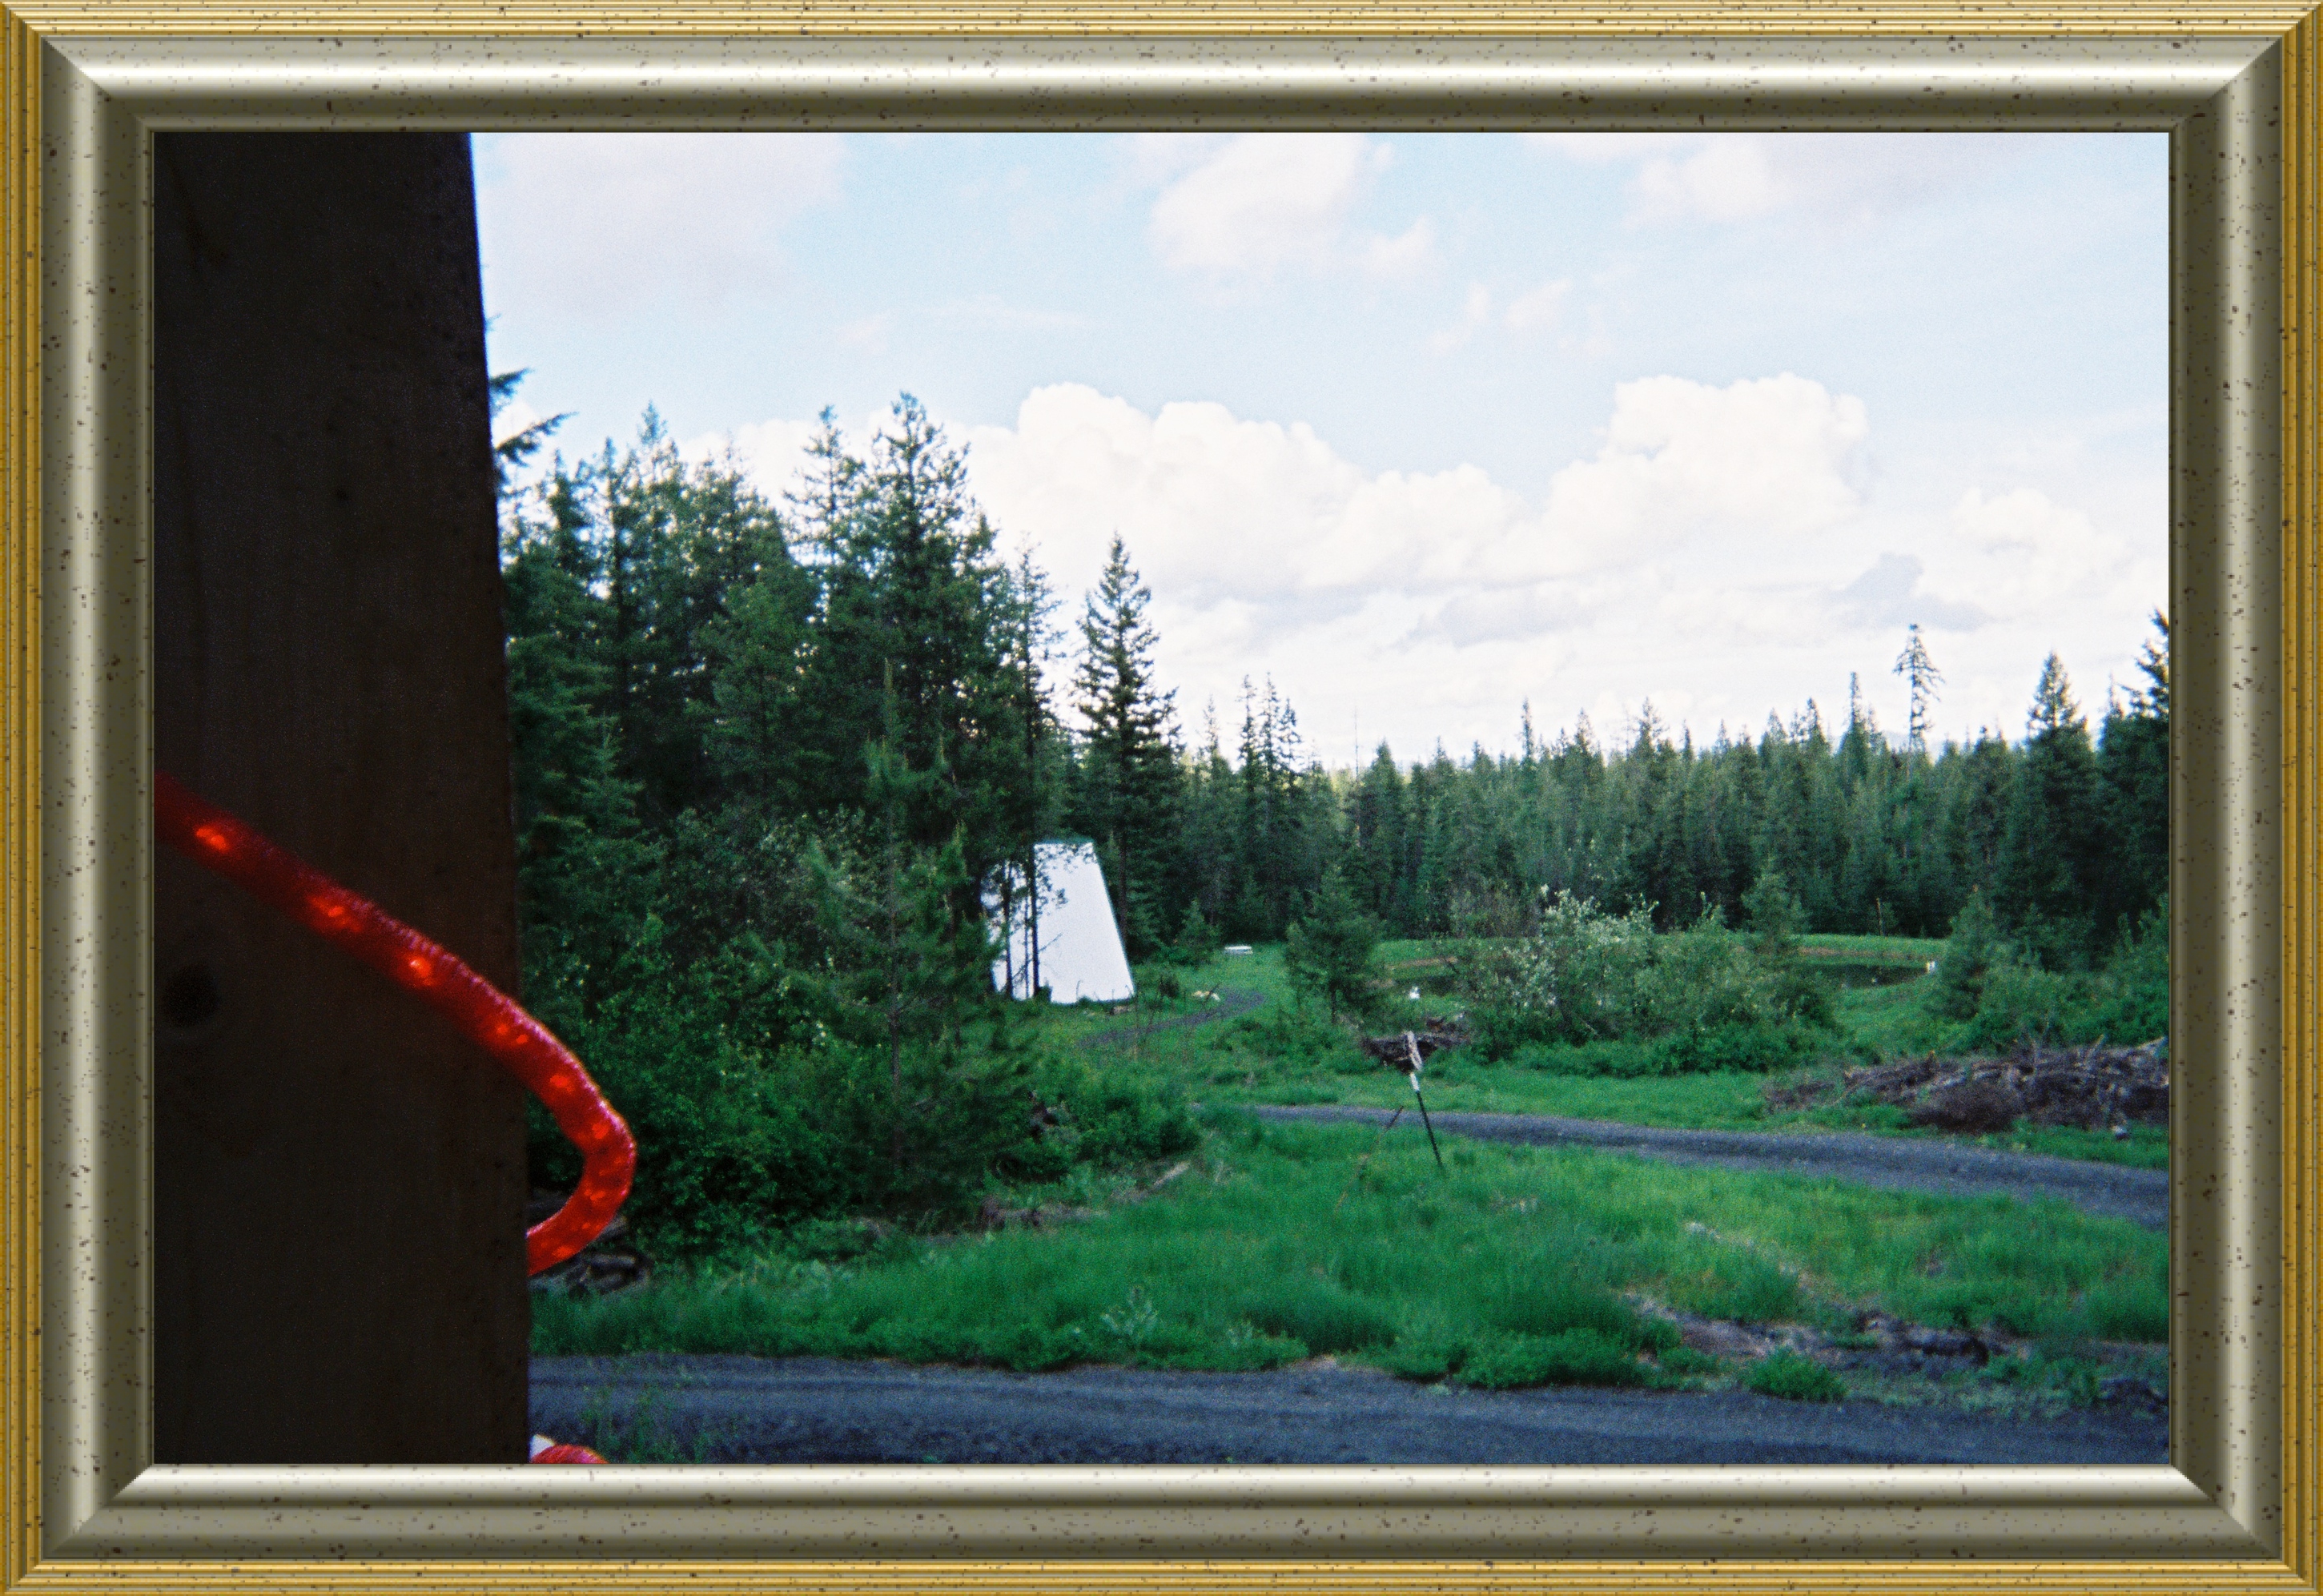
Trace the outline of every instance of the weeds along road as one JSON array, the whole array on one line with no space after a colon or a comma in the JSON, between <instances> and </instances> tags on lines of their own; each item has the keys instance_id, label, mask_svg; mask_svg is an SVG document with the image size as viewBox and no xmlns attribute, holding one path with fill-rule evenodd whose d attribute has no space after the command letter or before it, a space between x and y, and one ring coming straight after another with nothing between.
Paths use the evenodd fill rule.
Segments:
<instances>
[{"instance_id":1,"label":"weeds along road","mask_svg":"<svg viewBox=\"0 0 2323 1596\"><path fill-rule=\"evenodd\" d=\"M1416 1383L1325 1360L1267 1372L1222 1373L1085 1367L1049 1373L817 1358L639 1354L624 1357L539 1357L531 1362L531 1428L596 1445L618 1461L748 1463L1637 1464L1672 1463L2111 1464L2168 1462L2167 1415L2134 1408L2075 1408L2047 1417L1855 1399L1830 1404L1785 1401L1746 1391L1662 1392L1578 1388L1490 1391ZM1454 1112L1434 1115L1440 1133L1523 1143L1596 1147L1674 1161L1777 1171L1944 1195L2059 1198L2086 1212L2166 1227L2167 1173L1907 1138L1840 1133L1752 1133L1665 1129L1554 1116ZM1268 1105L1251 1111L1278 1120L1385 1122L1391 1111L1347 1105ZM1151 1025L1175 1028L1242 1012L1254 1002ZM1129 1040L1143 1025L1085 1040Z\"/></svg>"},{"instance_id":2,"label":"weeds along road","mask_svg":"<svg viewBox=\"0 0 2323 1596\"><path fill-rule=\"evenodd\" d=\"M2094 1215L2127 1219L2152 1230L2167 1228L2168 1172L1917 1139L1846 1133L1735 1132L1658 1128L1556 1116L1434 1111L1433 1123L1438 1133L1528 1144L1584 1146L1626 1151L1668 1161L1823 1177L1878 1187L1957 1196L2009 1195L2025 1200L2053 1197ZM1391 1110L1345 1105L1256 1106L1249 1111L1267 1119L1385 1123ZM1418 1134L1417 1114L1405 1113Z\"/></svg>"},{"instance_id":3,"label":"weeds along road","mask_svg":"<svg viewBox=\"0 0 2323 1596\"><path fill-rule=\"evenodd\" d=\"M585 1435L627 1461L776 1463L1364 1463L1431 1464L1755 1463L2105 1464L2168 1462L2167 1417L2140 1411L2074 1410L2048 1420L1855 1400L1827 1404L1785 1401L1742 1391L1671 1393L1567 1388L1487 1392L1409 1383L1374 1371L1318 1363L1261 1373L1203 1373L1094 1367L1047 1373L805 1358L641 1354L620 1358L535 1358L531 1367L531 1428L561 1439Z\"/></svg>"},{"instance_id":4,"label":"weeds along road","mask_svg":"<svg viewBox=\"0 0 2323 1596\"><path fill-rule=\"evenodd\" d=\"M2128 1408L2075 1409L2045 1418L1856 1399L1832 1404L1784 1401L1746 1391L1661 1392L1571 1388L1487 1391L1408 1382L1379 1371L1322 1362L1253 1374L1087 1367L1050 1373L812 1358L644 1354L619 1358L543 1357L531 1362L532 1429L562 1439L582 1439L621 1461L731 1463L1587 1464L1592 1463L2162 1463L2169 1457L2166 1415ZM2085 1210L2161 1229L2167 1222L2166 1173L1914 1140L1843 1133L1736 1133L1659 1129L1549 1116L1452 1112L1435 1120L1444 1133L1538 1144L1584 1145L1737 1169L1771 1169L1944 1194L2059 1197ZM1389 1111L1347 1106L1272 1106L1254 1111L1272 1119L1383 1122Z\"/></svg>"},{"instance_id":5,"label":"weeds along road","mask_svg":"<svg viewBox=\"0 0 2323 1596\"><path fill-rule=\"evenodd\" d=\"M2025 1200L2053 1197L2094 1215L2127 1219L2149 1229L2167 1229L2168 1174L2160 1170L1962 1145L1935 1138L1888 1137L1853 1133L1712 1131L1652 1127L1549 1115L1449 1111L1431 1113L1435 1128L1448 1133L1523 1144L1583 1146L1628 1151L1668 1161L1832 1178L1882 1188L1956 1196L2010 1195ZM1082 1039L1083 1046L1125 1042L1155 1032L1197 1026L1242 1014L1261 1006L1263 994L1229 989L1214 1009L1097 1032ZM1384 1123L1394 1111L1353 1105L1250 1105L1250 1112L1269 1119Z\"/></svg>"}]
</instances>

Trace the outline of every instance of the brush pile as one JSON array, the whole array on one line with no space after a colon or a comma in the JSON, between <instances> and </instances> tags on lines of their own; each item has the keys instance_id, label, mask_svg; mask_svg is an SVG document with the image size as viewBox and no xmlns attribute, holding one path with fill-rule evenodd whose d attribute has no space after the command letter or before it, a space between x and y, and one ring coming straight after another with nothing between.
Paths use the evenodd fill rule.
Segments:
<instances>
[{"instance_id":1,"label":"brush pile","mask_svg":"<svg viewBox=\"0 0 2323 1596\"><path fill-rule=\"evenodd\" d=\"M1361 1050L1385 1066L1408 1073L1415 1067L1412 1055L1416 1050L1420 1064L1443 1049L1458 1045L1467 1038L1455 1023L1431 1018L1425 1022L1426 1029L1382 1037L1358 1037L1355 1042Z\"/></svg>"},{"instance_id":2,"label":"brush pile","mask_svg":"<svg viewBox=\"0 0 2323 1596\"><path fill-rule=\"evenodd\" d=\"M651 1279L651 1260L629 1239L627 1220L617 1215L603 1232L581 1252L549 1270L530 1277L529 1287L536 1291L557 1290L601 1296L647 1283ZM548 1218L564 1205L564 1195L536 1190L527 1206L525 1224L528 1227Z\"/></svg>"},{"instance_id":3,"label":"brush pile","mask_svg":"<svg viewBox=\"0 0 2323 1596\"><path fill-rule=\"evenodd\" d=\"M2131 1124L2167 1124L2170 1085L2166 1038L2132 1048L2108 1048L2101 1043L2061 1050L2025 1044L2006 1058L1940 1059L1934 1055L1842 1072L1836 1081L1823 1078L1768 1087L1768 1105L1780 1110L1805 1106L1824 1099L1885 1102L1904 1108L1912 1124L1954 1132L2004 1132L2021 1119L2038 1125L2112 1130L2124 1136Z\"/></svg>"}]
</instances>

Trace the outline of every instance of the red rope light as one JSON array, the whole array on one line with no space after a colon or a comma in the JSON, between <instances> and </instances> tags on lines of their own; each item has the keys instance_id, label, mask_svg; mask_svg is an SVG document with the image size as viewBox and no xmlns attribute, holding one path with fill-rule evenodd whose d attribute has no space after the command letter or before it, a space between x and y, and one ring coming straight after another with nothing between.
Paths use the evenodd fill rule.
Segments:
<instances>
[{"instance_id":1,"label":"red rope light","mask_svg":"<svg viewBox=\"0 0 2323 1596\"><path fill-rule=\"evenodd\" d=\"M604 1464L609 1461L601 1454L586 1447L571 1444L556 1444L546 1435L535 1435L530 1443L531 1454L528 1462L537 1464Z\"/></svg>"},{"instance_id":2,"label":"red rope light","mask_svg":"<svg viewBox=\"0 0 2323 1596\"><path fill-rule=\"evenodd\" d=\"M415 993L517 1076L546 1107L584 1159L583 1179L559 1212L527 1231L528 1274L537 1274L574 1255L603 1232L629 1192L636 1160L635 1140L573 1053L524 1010L444 948L296 858L233 815L198 798L165 772L155 772L155 823L159 839Z\"/></svg>"}]
</instances>

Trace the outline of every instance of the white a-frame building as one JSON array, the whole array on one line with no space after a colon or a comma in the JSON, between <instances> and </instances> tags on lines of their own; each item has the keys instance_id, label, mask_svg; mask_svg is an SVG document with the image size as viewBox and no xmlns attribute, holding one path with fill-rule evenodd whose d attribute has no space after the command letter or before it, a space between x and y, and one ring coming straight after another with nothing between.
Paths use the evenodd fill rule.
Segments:
<instances>
[{"instance_id":1,"label":"white a-frame building","mask_svg":"<svg viewBox=\"0 0 2323 1596\"><path fill-rule=\"evenodd\" d=\"M986 900L994 932L1003 941L1003 954L992 966L995 988L1024 999L1044 986L1056 1004L1125 1001L1134 995L1134 984L1113 912L1104 876L1093 845L1085 841L1051 841L1035 845L1035 881L1028 891L1020 865L1006 867L999 886L987 890Z\"/></svg>"}]
</instances>

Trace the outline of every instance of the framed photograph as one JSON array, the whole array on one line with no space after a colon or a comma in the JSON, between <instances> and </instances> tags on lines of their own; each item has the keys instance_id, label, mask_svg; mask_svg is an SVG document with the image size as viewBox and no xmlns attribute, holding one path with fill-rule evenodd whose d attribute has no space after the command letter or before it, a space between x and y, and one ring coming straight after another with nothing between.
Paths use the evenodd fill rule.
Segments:
<instances>
[{"instance_id":1,"label":"framed photograph","mask_svg":"<svg viewBox=\"0 0 2323 1596\"><path fill-rule=\"evenodd\" d=\"M2300 9L2186 16L2162 7L1851 15L1844 27L1791 11L1255 13L1056 7L1001 19L942 8L755 14L24 5L5 17L6 208L0 359L9 377L0 651L6 871L0 939L7 960L4 1583L261 1589L451 1584L463 1589L1288 1586L1544 1584L1606 1589L2315 1589L2317 1572L2314 808L2318 248L2323 20ZM2148 131L2170 138L2170 1462L2143 1465L1575 1467L1051 1465L312 1466L155 1464L152 1414L153 866L153 139L172 131L902 130L1189 132Z\"/></svg>"}]
</instances>

